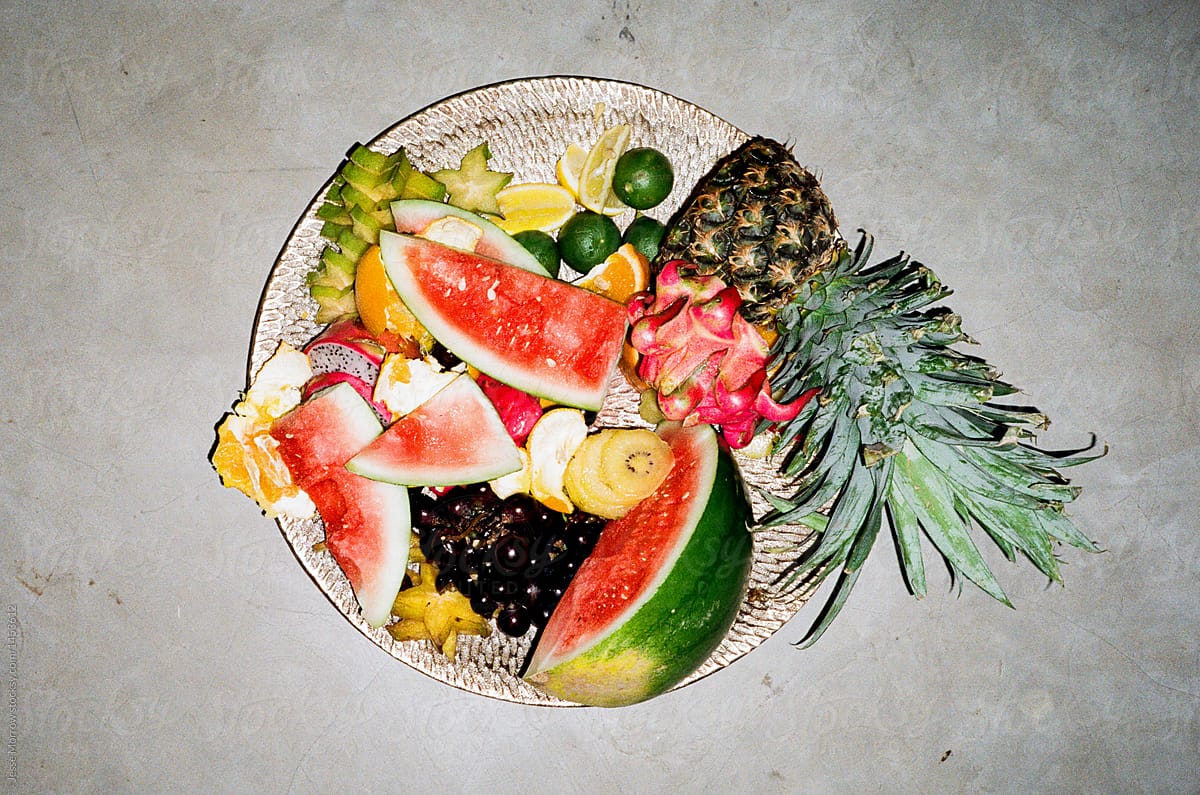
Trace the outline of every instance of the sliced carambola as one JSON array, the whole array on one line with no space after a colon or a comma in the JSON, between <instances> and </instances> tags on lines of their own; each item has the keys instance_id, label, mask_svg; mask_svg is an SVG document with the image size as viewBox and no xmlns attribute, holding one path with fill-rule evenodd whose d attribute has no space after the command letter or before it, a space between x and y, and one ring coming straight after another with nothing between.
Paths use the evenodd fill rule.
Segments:
<instances>
[{"instance_id":1,"label":"sliced carambola","mask_svg":"<svg viewBox=\"0 0 1200 795\"><path fill-rule=\"evenodd\" d=\"M371 244L367 241L363 240L354 234L352 228L346 228L341 232L336 240L343 254L357 262L362 256Z\"/></svg>"},{"instance_id":2,"label":"sliced carambola","mask_svg":"<svg viewBox=\"0 0 1200 795\"><path fill-rule=\"evenodd\" d=\"M400 194L399 199L426 199L440 202L445 200L447 190L445 185L421 171L413 169L406 179L403 189Z\"/></svg>"},{"instance_id":3,"label":"sliced carambola","mask_svg":"<svg viewBox=\"0 0 1200 795\"><path fill-rule=\"evenodd\" d=\"M360 143L356 143L348 155L349 161L357 166L374 173L383 173L396 166L403 153L403 149L392 155L386 155L372 150Z\"/></svg>"},{"instance_id":4,"label":"sliced carambola","mask_svg":"<svg viewBox=\"0 0 1200 795\"><path fill-rule=\"evenodd\" d=\"M378 243L380 229L386 228L387 224L382 223L372 214L360 207L356 206L351 208L350 213L353 224L352 228L355 236L371 244Z\"/></svg>"},{"instance_id":5,"label":"sliced carambola","mask_svg":"<svg viewBox=\"0 0 1200 795\"><path fill-rule=\"evenodd\" d=\"M340 289L328 286L314 284L309 286L309 291L318 305L318 310L315 319L318 324L326 324L345 317L354 317L357 313L353 286Z\"/></svg>"},{"instance_id":6,"label":"sliced carambola","mask_svg":"<svg viewBox=\"0 0 1200 795\"><path fill-rule=\"evenodd\" d=\"M310 287L315 286L331 287L339 290L353 285L356 271L356 261L338 252L331 247L327 247L321 254L321 266L307 275L306 280Z\"/></svg>"},{"instance_id":7,"label":"sliced carambola","mask_svg":"<svg viewBox=\"0 0 1200 795\"><path fill-rule=\"evenodd\" d=\"M316 215L319 219L348 225L350 218L347 208L340 201L336 203L327 200L318 209Z\"/></svg>"},{"instance_id":8,"label":"sliced carambola","mask_svg":"<svg viewBox=\"0 0 1200 795\"><path fill-rule=\"evenodd\" d=\"M445 197L445 187L413 167L403 148L388 156L357 143L351 150L315 215L323 222L320 234L334 244L324 249L318 268L307 277L310 293L318 304L318 322L327 322L357 313L352 287L358 261L369 246L377 242L380 230L393 230L395 226L390 207L390 201L403 197L431 198L439 201Z\"/></svg>"},{"instance_id":9,"label":"sliced carambola","mask_svg":"<svg viewBox=\"0 0 1200 795\"><path fill-rule=\"evenodd\" d=\"M438 202L444 201L446 194L446 186L432 177L417 169L412 165L403 149L397 153L400 157L392 183L400 199L426 199Z\"/></svg>"},{"instance_id":10,"label":"sliced carambola","mask_svg":"<svg viewBox=\"0 0 1200 795\"><path fill-rule=\"evenodd\" d=\"M487 163L491 156L486 140L466 153L461 160L459 168L436 171L432 176L446 186L452 204L466 210L497 215L501 214L496 194L510 182L513 175L509 173L489 171Z\"/></svg>"}]
</instances>

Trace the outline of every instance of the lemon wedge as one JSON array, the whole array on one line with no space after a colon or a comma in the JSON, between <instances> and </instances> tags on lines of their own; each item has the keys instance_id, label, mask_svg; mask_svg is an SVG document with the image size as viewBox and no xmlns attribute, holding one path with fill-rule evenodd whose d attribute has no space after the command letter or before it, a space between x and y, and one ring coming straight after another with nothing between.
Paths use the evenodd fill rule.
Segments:
<instances>
[{"instance_id":1,"label":"lemon wedge","mask_svg":"<svg viewBox=\"0 0 1200 795\"><path fill-rule=\"evenodd\" d=\"M589 151L577 144L571 143L567 148L556 164L556 174L559 184L568 190L574 199L579 199L579 188L580 176Z\"/></svg>"},{"instance_id":2,"label":"lemon wedge","mask_svg":"<svg viewBox=\"0 0 1200 795\"><path fill-rule=\"evenodd\" d=\"M579 177L579 203L589 210L608 215L616 215L624 210L624 205L612 194L612 177L618 160L628 147L631 133L629 126L621 124L608 128L595 143L584 160Z\"/></svg>"},{"instance_id":3,"label":"lemon wedge","mask_svg":"<svg viewBox=\"0 0 1200 795\"><path fill-rule=\"evenodd\" d=\"M495 220L497 225L510 234L531 230L553 232L563 225L573 214L575 209L575 198L569 190L561 185L548 183L523 183L507 187L497 193L496 199L503 218Z\"/></svg>"}]
</instances>

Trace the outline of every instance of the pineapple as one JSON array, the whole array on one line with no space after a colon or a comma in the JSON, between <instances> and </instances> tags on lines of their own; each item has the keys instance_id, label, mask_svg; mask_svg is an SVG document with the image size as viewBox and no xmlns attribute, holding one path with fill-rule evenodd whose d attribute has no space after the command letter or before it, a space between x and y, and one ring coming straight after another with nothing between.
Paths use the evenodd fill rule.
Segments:
<instances>
[{"instance_id":1,"label":"pineapple","mask_svg":"<svg viewBox=\"0 0 1200 795\"><path fill-rule=\"evenodd\" d=\"M817 387L820 396L778 429L783 473L792 479L791 494L765 494L773 509L762 521L763 525L802 524L818 529L819 540L796 560L779 580L784 587L796 587L838 572L839 581L827 606L802 642L815 643L843 606L886 519L897 543L908 588L919 598L926 590L921 534L946 561L957 584L969 579L1000 602L1010 604L971 536L976 525L1013 561L1018 551L1053 581L1060 581L1054 541L1096 552L1097 548L1062 512L1078 493L1056 469L1090 461L1105 453L1045 451L1035 447L1034 430L1048 422L1036 409L999 406L992 399L1016 393L984 360L958 352L951 346L972 341L962 332L960 318L947 309L930 306L950 293L927 268L902 256L868 267L872 239L865 236L852 253L838 242L832 211L811 174L781 161L785 148L756 138L720 162L673 221L660 260L695 257L697 269L731 280L755 307L746 319L769 320L779 334L773 345L770 378L776 399L786 403ZM764 218L774 220L772 229L763 235Z\"/></svg>"},{"instance_id":2,"label":"pineapple","mask_svg":"<svg viewBox=\"0 0 1200 795\"><path fill-rule=\"evenodd\" d=\"M669 260L680 259L690 262L698 275L717 275L737 288L743 299L742 315L751 323L769 327L776 314L789 303L806 277L827 266L844 246L838 234L835 215L815 176L800 166L781 143L756 136L720 161L695 189L667 231L655 261L655 274Z\"/></svg>"}]
</instances>

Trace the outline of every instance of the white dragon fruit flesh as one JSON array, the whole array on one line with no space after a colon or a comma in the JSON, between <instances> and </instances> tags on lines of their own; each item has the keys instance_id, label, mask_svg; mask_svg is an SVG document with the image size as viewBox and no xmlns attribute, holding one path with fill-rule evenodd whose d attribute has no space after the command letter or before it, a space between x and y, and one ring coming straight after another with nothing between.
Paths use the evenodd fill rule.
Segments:
<instances>
[{"instance_id":1,"label":"white dragon fruit flesh","mask_svg":"<svg viewBox=\"0 0 1200 795\"><path fill-rule=\"evenodd\" d=\"M348 383L371 404L379 418L386 426L393 417L386 407L373 399L373 393L385 352L383 346L364 328L353 320L345 320L331 325L304 347L304 352L309 358L313 374L304 391L305 398L322 389L341 382Z\"/></svg>"}]
</instances>

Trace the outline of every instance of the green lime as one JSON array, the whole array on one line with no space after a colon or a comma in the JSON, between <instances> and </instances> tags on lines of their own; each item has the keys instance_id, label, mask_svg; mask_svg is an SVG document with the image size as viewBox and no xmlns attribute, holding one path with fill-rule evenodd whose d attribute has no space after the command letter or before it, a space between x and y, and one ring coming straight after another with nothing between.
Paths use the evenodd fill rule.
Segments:
<instances>
[{"instance_id":1,"label":"green lime","mask_svg":"<svg viewBox=\"0 0 1200 795\"><path fill-rule=\"evenodd\" d=\"M638 216L626 229L623 236L623 242L631 244L644 256L649 260L653 261L658 252L661 241L665 233L665 225L655 219L645 216Z\"/></svg>"},{"instance_id":2,"label":"green lime","mask_svg":"<svg viewBox=\"0 0 1200 795\"><path fill-rule=\"evenodd\" d=\"M560 259L558 245L553 237L546 232L535 230L525 230L513 234L513 238L535 257L550 276L557 277Z\"/></svg>"},{"instance_id":3,"label":"green lime","mask_svg":"<svg viewBox=\"0 0 1200 795\"><path fill-rule=\"evenodd\" d=\"M612 191L626 205L641 210L652 208L662 202L670 194L674 181L674 173L670 161L661 151L647 147L638 147L627 150L618 160L613 175Z\"/></svg>"},{"instance_id":4,"label":"green lime","mask_svg":"<svg viewBox=\"0 0 1200 795\"><path fill-rule=\"evenodd\" d=\"M559 229L558 240L559 251L564 262L577 271L585 273L601 262L618 249L621 244L621 233L612 218L590 211L585 210L574 215Z\"/></svg>"}]
</instances>

